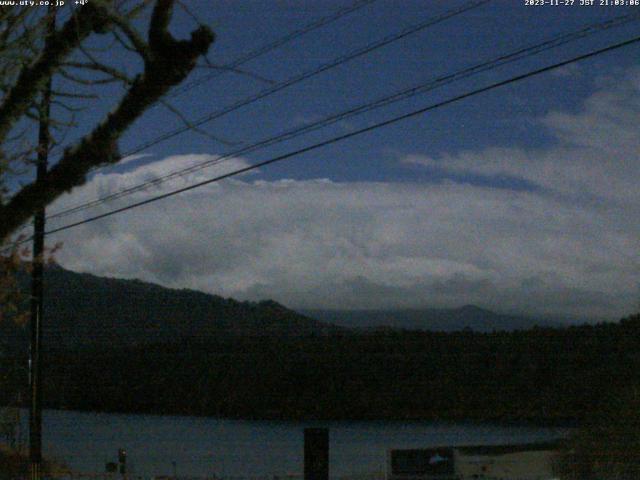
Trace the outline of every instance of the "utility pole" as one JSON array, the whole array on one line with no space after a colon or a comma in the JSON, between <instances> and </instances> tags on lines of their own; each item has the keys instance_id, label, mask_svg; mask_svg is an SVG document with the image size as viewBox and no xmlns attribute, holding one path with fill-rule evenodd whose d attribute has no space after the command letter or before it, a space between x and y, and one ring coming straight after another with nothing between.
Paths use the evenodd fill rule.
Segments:
<instances>
[{"instance_id":1,"label":"utility pole","mask_svg":"<svg viewBox=\"0 0 640 480\"><path fill-rule=\"evenodd\" d=\"M329 430L326 428L304 428L304 480L329 480Z\"/></svg>"},{"instance_id":2,"label":"utility pole","mask_svg":"<svg viewBox=\"0 0 640 480\"><path fill-rule=\"evenodd\" d=\"M42 386L41 353L43 309L43 272L44 250L45 210L44 204L34 216L34 227L32 261L30 334L31 332L29 367L30 399L29 426L29 448L30 480L40 480L41 476L42 454ZM37 182L43 181L47 171L50 140L49 124L51 97L51 76L47 82L42 94L39 116L39 128L37 158ZM55 31L55 7L50 5L47 13L48 19L47 37L44 42L49 42L52 35Z\"/></svg>"}]
</instances>

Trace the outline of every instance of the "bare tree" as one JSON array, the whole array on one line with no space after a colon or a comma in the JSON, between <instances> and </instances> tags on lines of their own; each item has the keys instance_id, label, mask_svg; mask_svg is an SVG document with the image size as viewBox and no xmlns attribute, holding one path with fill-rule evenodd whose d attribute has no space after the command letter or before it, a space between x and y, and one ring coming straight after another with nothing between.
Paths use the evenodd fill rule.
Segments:
<instances>
[{"instance_id":1,"label":"bare tree","mask_svg":"<svg viewBox=\"0 0 640 480\"><path fill-rule=\"evenodd\" d=\"M49 204L62 194L84 183L90 170L100 165L119 162L118 140L145 111L156 104L164 104L176 114L177 110L166 103L162 98L172 87L181 83L196 66L198 59L204 58L215 37L209 28L201 25L192 31L189 39L176 39L169 31L175 0L142 1L132 4L126 1L93 0L74 11L68 19L62 21L45 43L47 16L28 8L0 10L0 125L0 244L5 243L40 208ZM39 99L46 84L54 76L60 80L53 90L53 103L68 115L63 119L53 116L48 120L59 136L52 139L51 148L63 150L42 181L31 180L18 188L8 180L23 172L38 147L27 139L31 123L39 118ZM120 85L122 93L109 112L82 133L81 139L66 144L60 136L74 126L80 102L89 102L96 97L96 89L115 83ZM127 72L113 51L135 57L140 69L136 72ZM100 44L109 46L102 55L94 39L97 35L105 38ZM147 31L142 33L133 25L143 22ZM140 15L140 22L131 20Z\"/></svg>"}]
</instances>

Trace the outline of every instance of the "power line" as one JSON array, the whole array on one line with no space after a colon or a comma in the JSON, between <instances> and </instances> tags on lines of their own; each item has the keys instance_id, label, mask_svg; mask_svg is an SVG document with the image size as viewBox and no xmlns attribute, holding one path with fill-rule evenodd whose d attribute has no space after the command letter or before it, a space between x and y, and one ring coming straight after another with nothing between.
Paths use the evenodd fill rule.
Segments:
<instances>
[{"instance_id":1,"label":"power line","mask_svg":"<svg viewBox=\"0 0 640 480\"><path fill-rule=\"evenodd\" d=\"M227 114L284 89L371 52L446 20L481 6L494 0L473 0L465 4L402 30L396 34L390 35L346 54L338 57L309 71L304 72L264 90L205 116L187 126L165 133L122 154L122 157L131 156L153 146ZM54 216L62 216L64 212L60 212ZM97 167L91 171L97 170L104 167Z\"/></svg>"},{"instance_id":2,"label":"power line","mask_svg":"<svg viewBox=\"0 0 640 480\"><path fill-rule=\"evenodd\" d=\"M169 98L177 97L198 86L231 71L235 70L240 66L252 60L270 52L290 42L311 32L336 21L378 0L358 0L352 4L337 11L330 15L318 18L310 23L279 38L272 42L257 48L227 63L215 67L218 71L184 84L166 95ZM196 125L189 125L187 130L198 126ZM125 155L133 155L129 153Z\"/></svg>"},{"instance_id":3,"label":"power line","mask_svg":"<svg viewBox=\"0 0 640 480\"><path fill-rule=\"evenodd\" d=\"M640 36L618 43L560 62L525 73L448 99L375 124L358 130L304 147L234 171L138 202L76 222L44 232L48 235L66 230L148 204L191 190L241 174L315 150L377 129L391 125L479 94L487 92L556 69L640 42Z\"/></svg>"},{"instance_id":4,"label":"power line","mask_svg":"<svg viewBox=\"0 0 640 480\"><path fill-rule=\"evenodd\" d=\"M427 28L488 3L494 0L473 0L453 9L402 30L398 33L388 36L348 53L320 66L267 88L251 96L234 103L200 118L186 126L181 127L165 133L123 154L123 156L130 156L204 124L278 92L282 90L367 54Z\"/></svg>"},{"instance_id":5,"label":"power line","mask_svg":"<svg viewBox=\"0 0 640 480\"><path fill-rule=\"evenodd\" d=\"M345 16L375 2L376 0L359 0L350 5L339 10L330 15L318 19L298 29L293 31L278 39L255 49L227 63L220 66L221 70L192 81L185 84L180 87L173 90L168 97L173 97L178 96L190 90L223 74L227 71L232 70L250 61L274 50L296 39L321 27L336 21Z\"/></svg>"},{"instance_id":6,"label":"power line","mask_svg":"<svg viewBox=\"0 0 640 480\"><path fill-rule=\"evenodd\" d=\"M63 217L117 199L142 191L149 187L158 185L167 181L220 163L234 156L251 152L276 144L319 129L345 119L350 118L435 89L447 84L529 57L590 35L622 25L640 19L640 13L634 13L584 27L574 32L563 34L538 44L520 48L514 51L450 74L438 77L429 81L382 98L324 118L318 121L307 124L224 154L223 156L174 171L162 176L76 206L61 211L49 216L48 219Z\"/></svg>"}]
</instances>

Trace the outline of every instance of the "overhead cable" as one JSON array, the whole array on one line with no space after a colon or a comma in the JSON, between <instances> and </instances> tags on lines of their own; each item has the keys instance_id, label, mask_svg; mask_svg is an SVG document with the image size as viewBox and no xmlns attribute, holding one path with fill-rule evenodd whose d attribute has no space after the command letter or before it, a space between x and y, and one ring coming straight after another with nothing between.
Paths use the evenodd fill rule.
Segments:
<instances>
[{"instance_id":1,"label":"overhead cable","mask_svg":"<svg viewBox=\"0 0 640 480\"><path fill-rule=\"evenodd\" d=\"M234 157L262 149L319 129L335 123L433 90L456 81L467 78L540 53L599 32L607 30L640 19L640 13L634 13L584 27L576 31L560 35L538 44L527 46L447 75L440 76L412 87L341 112L264 139L250 145L238 148L218 157L183 168L85 203L74 206L50 215L48 219L64 217L159 185L165 182L221 163Z\"/></svg>"},{"instance_id":2,"label":"overhead cable","mask_svg":"<svg viewBox=\"0 0 640 480\"><path fill-rule=\"evenodd\" d=\"M82 220L65 225L45 232L48 235L63 231L108 217L188 191L229 178L324 147L333 144L409 119L477 95L539 75L556 69L640 42L640 36L606 47L537 69L488 85L412 111L375 124L292 151L255 164L168 192L119 208Z\"/></svg>"}]
</instances>

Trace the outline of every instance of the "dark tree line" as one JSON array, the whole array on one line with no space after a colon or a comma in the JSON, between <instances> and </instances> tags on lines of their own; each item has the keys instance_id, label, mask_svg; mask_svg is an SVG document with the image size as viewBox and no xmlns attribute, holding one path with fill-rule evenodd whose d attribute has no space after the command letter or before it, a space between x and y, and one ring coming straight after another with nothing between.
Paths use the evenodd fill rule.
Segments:
<instances>
[{"instance_id":1,"label":"dark tree line","mask_svg":"<svg viewBox=\"0 0 640 480\"><path fill-rule=\"evenodd\" d=\"M217 339L121 348L99 348L50 352L47 358L45 397L50 407L89 410L290 419L434 419L552 423L582 422L597 415L606 404L640 385L640 315L615 323L572 327L564 329L536 328L525 331L485 333L464 332L446 333L405 331L384 331L362 334L342 333L324 336L307 335L294 338L221 336Z\"/></svg>"}]
</instances>

